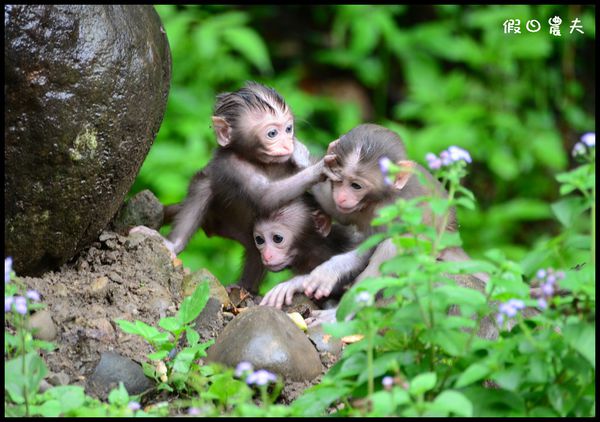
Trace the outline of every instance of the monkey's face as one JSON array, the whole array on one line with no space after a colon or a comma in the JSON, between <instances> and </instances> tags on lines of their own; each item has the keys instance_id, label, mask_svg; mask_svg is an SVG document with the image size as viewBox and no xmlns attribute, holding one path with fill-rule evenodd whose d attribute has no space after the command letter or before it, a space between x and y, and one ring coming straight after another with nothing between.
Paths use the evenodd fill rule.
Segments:
<instances>
[{"instance_id":1,"label":"monkey's face","mask_svg":"<svg viewBox=\"0 0 600 422\"><path fill-rule=\"evenodd\" d=\"M281 271L291 265L296 255L296 251L292 248L293 242L293 234L288 228L277 222L263 222L256 225L254 232L254 236L255 244L261 254L261 259L264 266L269 270L275 272Z\"/></svg>"},{"instance_id":2,"label":"monkey's face","mask_svg":"<svg viewBox=\"0 0 600 422\"><path fill-rule=\"evenodd\" d=\"M332 181L332 190L333 198L337 210L342 213L347 214L362 210L367 205L365 198L371 190L371 185L368 180L356 177L345 177L340 180Z\"/></svg>"},{"instance_id":3,"label":"monkey's face","mask_svg":"<svg viewBox=\"0 0 600 422\"><path fill-rule=\"evenodd\" d=\"M249 113L248 116L250 127L256 141L256 150L257 158L262 162L267 164L274 163L284 163L290 159L294 151L294 123L293 116L289 113L273 113L265 112L260 114L256 113Z\"/></svg>"}]
</instances>

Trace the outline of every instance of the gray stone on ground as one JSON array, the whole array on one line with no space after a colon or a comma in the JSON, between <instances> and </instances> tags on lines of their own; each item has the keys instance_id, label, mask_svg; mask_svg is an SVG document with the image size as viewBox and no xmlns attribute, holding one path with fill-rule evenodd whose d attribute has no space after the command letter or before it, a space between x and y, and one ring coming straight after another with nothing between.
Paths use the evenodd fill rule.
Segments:
<instances>
[{"instance_id":1,"label":"gray stone on ground","mask_svg":"<svg viewBox=\"0 0 600 422\"><path fill-rule=\"evenodd\" d=\"M311 342L314 344L318 351L322 353L325 352L333 354L334 356L338 356L341 352L343 344L341 339L332 336L332 335L324 333L322 325L318 325L313 327L309 327L307 333Z\"/></svg>"},{"instance_id":2,"label":"gray stone on ground","mask_svg":"<svg viewBox=\"0 0 600 422\"><path fill-rule=\"evenodd\" d=\"M51 313L47 310L39 310L29 318L29 328L33 330L33 337L41 340L48 341L52 341L56 338L57 334L57 330L55 325L52 319Z\"/></svg>"},{"instance_id":3,"label":"gray stone on ground","mask_svg":"<svg viewBox=\"0 0 600 422\"><path fill-rule=\"evenodd\" d=\"M118 387L119 382L123 382L126 389L130 395L139 394L153 387L154 383L144 375L142 367L132 360L113 352L104 352L94 372L90 377L86 386L88 393L102 399L106 399L109 393L113 388Z\"/></svg>"},{"instance_id":4,"label":"gray stone on ground","mask_svg":"<svg viewBox=\"0 0 600 422\"><path fill-rule=\"evenodd\" d=\"M122 233L126 233L131 228L135 226L145 226L155 230L159 230L163 223L163 206L155 195L149 190L143 190L132 197L122 206L112 222L113 230Z\"/></svg>"},{"instance_id":5,"label":"gray stone on ground","mask_svg":"<svg viewBox=\"0 0 600 422\"><path fill-rule=\"evenodd\" d=\"M242 361L247 361L252 363L255 369L265 369L280 375L287 380L298 381L310 381L322 373L322 365L318 353L315 348L305 335L284 312L275 308L263 306L257 306L248 309L240 314L229 323L217 339L215 344L209 348L207 360L214 361L233 367Z\"/></svg>"}]
</instances>

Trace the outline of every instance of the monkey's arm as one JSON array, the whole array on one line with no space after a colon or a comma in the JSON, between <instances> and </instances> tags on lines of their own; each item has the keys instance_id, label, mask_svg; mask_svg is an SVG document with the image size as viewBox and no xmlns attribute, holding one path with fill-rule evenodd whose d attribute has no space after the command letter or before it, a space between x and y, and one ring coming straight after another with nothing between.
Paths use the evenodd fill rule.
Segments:
<instances>
[{"instance_id":1,"label":"monkey's arm","mask_svg":"<svg viewBox=\"0 0 600 422\"><path fill-rule=\"evenodd\" d=\"M316 299L329 296L334 289L340 287L343 282L351 281L358 274L365 269L374 250L372 249L366 252L360 252L356 249L339 255L333 256L329 260L318 266L307 276L303 284L305 294Z\"/></svg>"},{"instance_id":2,"label":"monkey's arm","mask_svg":"<svg viewBox=\"0 0 600 422\"><path fill-rule=\"evenodd\" d=\"M303 282L307 275L299 275L286 282L281 283L277 285L267 293L260 303L260 305L278 307L276 308L281 308L284 303L288 305L292 304L292 299L295 293L302 292L303 290Z\"/></svg>"},{"instance_id":3,"label":"monkey's arm","mask_svg":"<svg viewBox=\"0 0 600 422\"><path fill-rule=\"evenodd\" d=\"M190 185L188 195L181 205L180 209L177 213L174 220L172 230L167 237L169 241L173 244L175 253L179 254L185 247L190 238L200 226L205 215L211 200L212 194L210 179L200 172L195 175Z\"/></svg>"},{"instance_id":4,"label":"monkey's arm","mask_svg":"<svg viewBox=\"0 0 600 422\"><path fill-rule=\"evenodd\" d=\"M301 195L309 188L320 180L323 173L324 162L322 160L287 178L275 181L270 180L264 173L259 172L255 166L244 160L232 156L229 161L230 171L227 176L237 185L245 187L245 192L254 203L259 204L263 208L277 208Z\"/></svg>"}]
</instances>

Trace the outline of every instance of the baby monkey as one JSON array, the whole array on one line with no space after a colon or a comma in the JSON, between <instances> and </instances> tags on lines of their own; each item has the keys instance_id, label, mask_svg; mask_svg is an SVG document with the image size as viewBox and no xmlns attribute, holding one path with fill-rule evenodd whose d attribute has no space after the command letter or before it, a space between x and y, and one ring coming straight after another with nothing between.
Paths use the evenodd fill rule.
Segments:
<instances>
[{"instance_id":1,"label":"baby monkey","mask_svg":"<svg viewBox=\"0 0 600 422\"><path fill-rule=\"evenodd\" d=\"M174 253L178 254L184 249L192 235L201 227L208 236L217 235L239 241L246 249L245 263L240 284L249 291L255 292L265 272L252 235L253 226L258 213L271 211L300 196L310 187L324 178L324 158L312 165L307 149L294 137L294 117L285 101L275 90L254 82L248 82L243 88L235 92L219 94L212 119L218 146L209 163L195 175L190 183L187 196L182 203L167 207L165 213L170 217L174 216L172 228L166 243Z\"/></svg>"},{"instance_id":2,"label":"baby monkey","mask_svg":"<svg viewBox=\"0 0 600 422\"><path fill-rule=\"evenodd\" d=\"M254 227L254 240L257 248L260 253L263 265L270 271L278 272L284 269L289 269L297 276L285 283L281 283L268 292L260 304L281 308L284 303L289 305L295 292L300 290L306 274L325 261L333 256L350 250L357 246L362 239L356 232L349 227L332 224L331 219L319 206L314 198L309 193L270 213L265 214L259 217ZM296 288L290 288L292 284Z\"/></svg>"}]
</instances>

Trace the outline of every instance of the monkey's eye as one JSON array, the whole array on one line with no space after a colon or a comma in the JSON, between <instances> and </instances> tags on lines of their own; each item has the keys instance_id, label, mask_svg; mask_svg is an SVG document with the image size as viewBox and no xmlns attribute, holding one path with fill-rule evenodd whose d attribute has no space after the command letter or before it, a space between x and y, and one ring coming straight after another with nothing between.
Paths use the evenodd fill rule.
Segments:
<instances>
[{"instance_id":1,"label":"monkey's eye","mask_svg":"<svg viewBox=\"0 0 600 422\"><path fill-rule=\"evenodd\" d=\"M277 136L278 132L276 129L271 129L271 130L267 132L267 137L269 137L271 139L275 138Z\"/></svg>"},{"instance_id":2,"label":"monkey's eye","mask_svg":"<svg viewBox=\"0 0 600 422\"><path fill-rule=\"evenodd\" d=\"M351 184L351 186L353 189L358 190L362 189L362 186L359 184L355 182Z\"/></svg>"},{"instance_id":3,"label":"monkey's eye","mask_svg":"<svg viewBox=\"0 0 600 422\"><path fill-rule=\"evenodd\" d=\"M257 245L261 245L265 243L265 242L264 238L260 236L256 236L255 239L255 241Z\"/></svg>"},{"instance_id":4,"label":"monkey's eye","mask_svg":"<svg viewBox=\"0 0 600 422\"><path fill-rule=\"evenodd\" d=\"M273 236L273 241L278 244L281 244L279 243L283 242L283 237L280 235L277 234Z\"/></svg>"},{"instance_id":5,"label":"monkey's eye","mask_svg":"<svg viewBox=\"0 0 600 422\"><path fill-rule=\"evenodd\" d=\"M286 130L286 133L292 133L293 129L293 127L294 126L290 125L288 126L287 126L285 130Z\"/></svg>"}]
</instances>

